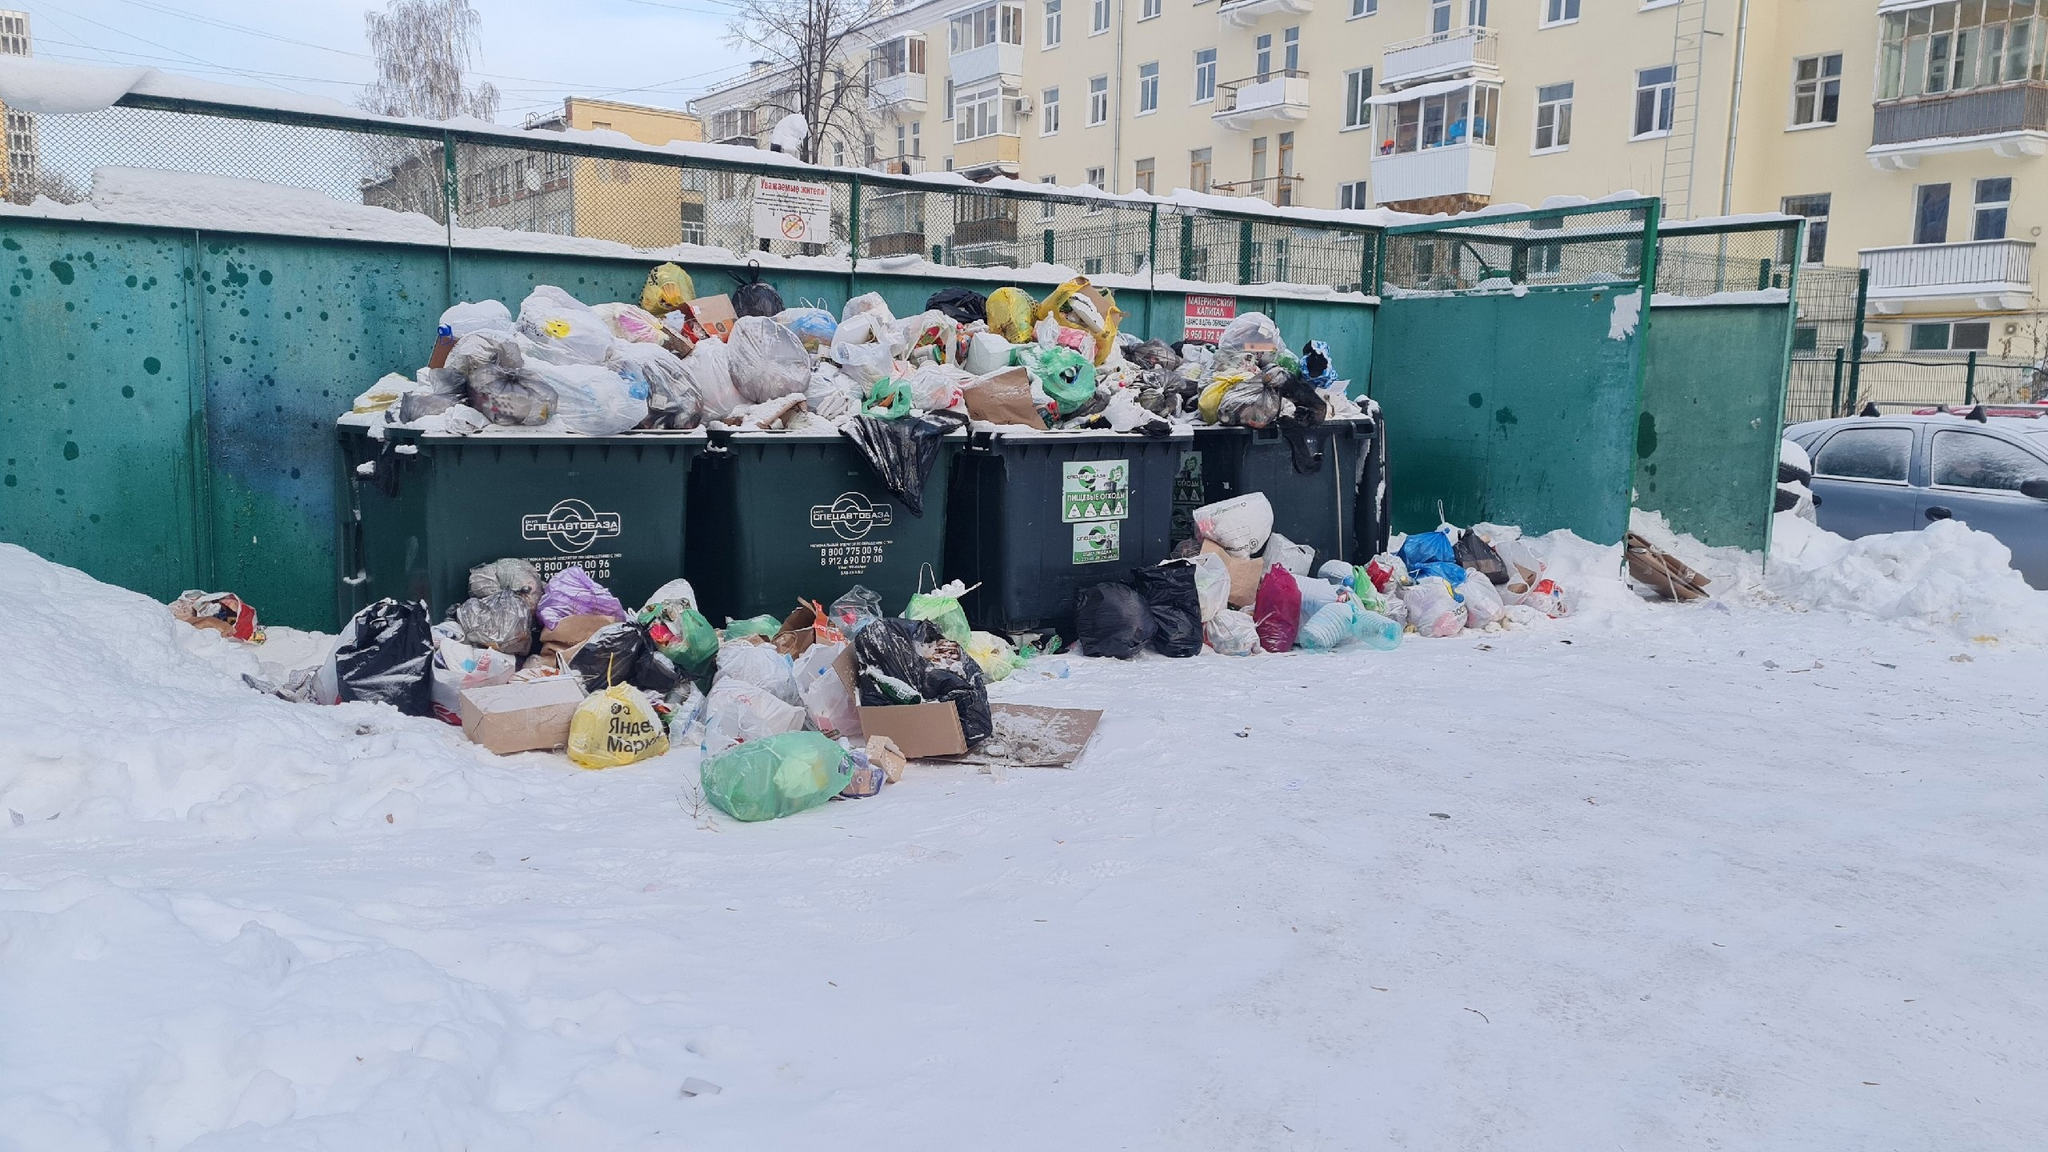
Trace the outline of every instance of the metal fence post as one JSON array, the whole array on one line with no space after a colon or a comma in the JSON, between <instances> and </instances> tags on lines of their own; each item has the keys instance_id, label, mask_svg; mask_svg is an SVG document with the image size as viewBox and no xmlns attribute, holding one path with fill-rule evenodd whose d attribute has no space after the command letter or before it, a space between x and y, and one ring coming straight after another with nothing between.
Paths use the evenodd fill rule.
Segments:
<instances>
[{"instance_id":1,"label":"metal fence post","mask_svg":"<svg viewBox=\"0 0 2048 1152\"><path fill-rule=\"evenodd\" d=\"M1850 410L1856 409L1860 388L1860 373L1865 342L1865 321L1868 296L1869 269L1859 269L1854 325L1850 350L1848 404Z\"/></svg>"},{"instance_id":2,"label":"metal fence post","mask_svg":"<svg viewBox=\"0 0 2048 1152\"><path fill-rule=\"evenodd\" d=\"M1834 352L1833 381L1831 403L1828 411L1830 417L1840 416L1842 412L1841 405L1846 351L1844 347L1838 346Z\"/></svg>"},{"instance_id":3,"label":"metal fence post","mask_svg":"<svg viewBox=\"0 0 2048 1152\"><path fill-rule=\"evenodd\" d=\"M1756 287L1759 292L1771 288L1771 276L1772 262L1770 258L1766 257L1759 260L1759 269Z\"/></svg>"},{"instance_id":4,"label":"metal fence post","mask_svg":"<svg viewBox=\"0 0 2048 1152\"><path fill-rule=\"evenodd\" d=\"M1048 228L1043 230L1042 237L1042 257L1044 262L1049 265L1055 263L1055 229Z\"/></svg>"},{"instance_id":5,"label":"metal fence post","mask_svg":"<svg viewBox=\"0 0 2048 1152\"><path fill-rule=\"evenodd\" d=\"M1157 310L1156 291L1159 231L1158 208L1156 203L1148 206L1147 271L1147 321L1148 327L1157 323Z\"/></svg>"},{"instance_id":6,"label":"metal fence post","mask_svg":"<svg viewBox=\"0 0 2048 1152\"><path fill-rule=\"evenodd\" d=\"M1244 285L1252 283L1253 270L1252 266L1253 222L1247 219L1240 221L1238 243L1238 269L1237 284Z\"/></svg>"},{"instance_id":7,"label":"metal fence post","mask_svg":"<svg viewBox=\"0 0 2048 1152\"><path fill-rule=\"evenodd\" d=\"M1191 277L1189 270L1194 264L1194 216L1190 213L1183 213L1180 219L1180 258L1179 275L1184 278L1194 279L1200 277Z\"/></svg>"},{"instance_id":8,"label":"metal fence post","mask_svg":"<svg viewBox=\"0 0 2048 1152\"><path fill-rule=\"evenodd\" d=\"M1979 353L1973 350L1968 353L1966 364L1966 373L1963 404L1967 407L1975 405L1975 393L1974 389Z\"/></svg>"},{"instance_id":9,"label":"metal fence post","mask_svg":"<svg viewBox=\"0 0 2048 1152\"><path fill-rule=\"evenodd\" d=\"M848 230L849 238L848 295L849 301L859 294L857 283L857 268L861 253L861 241L863 229L862 212L862 182L857 173L850 177Z\"/></svg>"},{"instance_id":10,"label":"metal fence post","mask_svg":"<svg viewBox=\"0 0 2048 1152\"><path fill-rule=\"evenodd\" d=\"M445 247L444 258L446 307L452 307L457 301L458 290L456 285L454 232L457 222L459 181L455 145L452 134L444 130L442 134L444 219L445 223Z\"/></svg>"}]
</instances>

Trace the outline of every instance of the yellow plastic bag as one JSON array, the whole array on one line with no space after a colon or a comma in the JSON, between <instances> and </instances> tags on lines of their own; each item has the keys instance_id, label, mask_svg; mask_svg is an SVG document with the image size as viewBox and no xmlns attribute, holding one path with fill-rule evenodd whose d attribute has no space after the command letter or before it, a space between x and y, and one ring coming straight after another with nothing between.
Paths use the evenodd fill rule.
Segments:
<instances>
[{"instance_id":1,"label":"yellow plastic bag","mask_svg":"<svg viewBox=\"0 0 2048 1152\"><path fill-rule=\"evenodd\" d=\"M1225 395L1231 388L1248 380L1250 376L1242 373L1218 374L1200 395L1198 401L1198 412L1203 423L1216 424L1220 422L1220 406Z\"/></svg>"},{"instance_id":2,"label":"yellow plastic bag","mask_svg":"<svg viewBox=\"0 0 2048 1152\"><path fill-rule=\"evenodd\" d=\"M1031 341L1034 316L1036 305L1031 296L1019 287L1002 287L990 294L986 303L987 321L991 330L1013 344L1023 344Z\"/></svg>"},{"instance_id":3,"label":"yellow plastic bag","mask_svg":"<svg viewBox=\"0 0 2048 1152\"><path fill-rule=\"evenodd\" d=\"M602 692L592 693L579 705L571 720L567 751L571 762L586 769L600 769L626 765L668 753L670 744L661 721L642 693L626 684L616 684Z\"/></svg>"},{"instance_id":4,"label":"yellow plastic bag","mask_svg":"<svg viewBox=\"0 0 2048 1152\"><path fill-rule=\"evenodd\" d=\"M640 308L658 317L676 311L684 304L696 299L693 281L686 271L675 263L665 263L654 268L649 274L640 299Z\"/></svg>"},{"instance_id":5,"label":"yellow plastic bag","mask_svg":"<svg viewBox=\"0 0 2048 1152\"><path fill-rule=\"evenodd\" d=\"M1062 327L1076 329L1093 337L1095 347L1093 362L1099 366L1104 363L1114 346L1120 320L1125 314L1115 306L1113 295L1094 288L1085 277L1076 277L1059 286L1033 313L1034 322L1049 317Z\"/></svg>"}]
</instances>

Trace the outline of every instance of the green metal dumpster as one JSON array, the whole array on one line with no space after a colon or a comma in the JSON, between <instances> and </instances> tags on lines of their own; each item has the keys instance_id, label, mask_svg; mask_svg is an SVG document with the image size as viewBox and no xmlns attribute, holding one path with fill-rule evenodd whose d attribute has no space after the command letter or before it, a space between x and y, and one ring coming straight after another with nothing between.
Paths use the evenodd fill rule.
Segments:
<instances>
[{"instance_id":1,"label":"green metal dumpster","mask_svg":"<svg viewBox=\"0 0 2048 1152\"><path fill-rule=\"evenodd\" d=\"M1183 454L1192 449L1191 435L1184 430L1162 439L1110 432L975 432L956 464L946 556L948 576L979 586L962 600L964 609L977 628L1007 632L1049 627L1072 639L1076 592L1087 586L1124 579L1131 568L1157 564L1170 553L1175 474Z\"/></svg>"},{"instance_id":2,"label":"green metal dumpster","mask_svg":"<svg viewBox=\"0 0 2048 1152\"><path fill-rule=\"evenodd\" d=\"M703 433L650 432L601 437L488 432L466 438L385 427L382 439L373 439L364 425L344 423L338 427L341 489L339 620L380 598L425 599L436 618L467 597L467 571L476 564L509 557L528 559L547 578L572 565L581 566L630 607L685 570L686 493L693 461L707 446Z\"/></svg>"},{"instance_id":3,"label":"green metal dumpster","mask_svg":"<svg viewBox=\"0 0 2048 1152\"><path fill-rule=\"evenodd\" d=\"M1383 549L1386 536L1383 497L1360 498L1364 492L1380 493L1385 472L1384 444L1377 421L1367 416L1333 420L1306 432L1302 463L1278 428L1196 427L1191 450L1182 458L1175 482L1174 541L1193 536L1192 509L1252 492L1264 492L1274 510L1274 530L1294 542L1315 548L1317 565L1328 559L1363 561Z\"/></svg>"},{"instance_id":4,"label":"green metal dumpster","mask_svg":"<svg viewBox=\"0 0 2048 1152\"><path fill-rule=\"evenodd\" d=\"M948 435L926 483L922 517L916 515L884 486L859 448L839 434L714 431L709 448L698 460L691 488L692 543L688 573L704 613L716 624L766 613L781 619L803 598L828 604L856 583L879 593L889 614L902 612L925 570L941 581L949 477L961 435Z\"/></svg>"}]
</instances>

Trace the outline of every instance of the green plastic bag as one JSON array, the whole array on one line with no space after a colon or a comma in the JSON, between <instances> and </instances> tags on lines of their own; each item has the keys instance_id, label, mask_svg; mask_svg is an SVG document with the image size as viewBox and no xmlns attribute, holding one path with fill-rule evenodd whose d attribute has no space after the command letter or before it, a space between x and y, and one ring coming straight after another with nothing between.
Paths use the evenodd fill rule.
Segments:
<instances>
[{"instance_id":1,"label":"green plastic bag","mask_svg":"<svg viewBox=\"0 0 2048 1152\"><path fill-rule=\"evenodd\" d=\"M931 621L944 637L965 647L973 633L959 601L967 590L958 580L929 591L919 591L912 596L903 614L904 618Z\"/></svg>"},{"instance_id":2,"label":"green plastic bag","mask_svg":"<svg viewBox=\"0 0 2048 1152\"><path fill-rule=\"evenodd\" d=\"M676 601L668 601L643 607L636 621L646 632L649 641L686 677L697 677L708 668L717 651L719 640L716 630L701 613Z\"/></svg>"},{"instance_id":3,"label":"green plastic bag","mask_svg":"<svg viewBox=\"0 0 2048 1152\"><path fill-rule=\"evenodd\" d=\"M892 379L884 378L871 385L863 409L863 414L888 419L898 419L908 416L912 409L912 392L907 384Z\"/></svg>"},{"instance_id":4,"label":"green plastic bag","mask_svg":"<svg viewBox=\"0 0 2048 1152\"><path fill-rule=\"evenodd\" d=\"M724 634L726 640L738 639L753 636L759 636L772 640L781 630L781 620L766 614L742 620L729 619Z\"/></svg>"},{"instance_id":5,"label":"green plastic bag","mask_svg":"<svg viewBox=\"0 0 2048 1152\"><path fill-rule=\"evenodd\" d=\"M787 732L742 744L703 759L700 771L702 790L715 806L740 821L762 821L790 815L823 804L844 789L852 778L853 764L843 747L817 732Z\"/></svg>"},{"instance_id":6,"label":"green plastic bag","mask_svg":"<svg viewBox=\"0 0 2048 1152\"><path fill-rule=\"evenodd\" d=\"M1033 385L1050 400L1049 409L1055 417L1077 410L1092 400L1096 389L1096 369L1089 360L1071 349L1030 344L1019 347L1016 360L1026 368Z\"/></svg>"}]
</instances>

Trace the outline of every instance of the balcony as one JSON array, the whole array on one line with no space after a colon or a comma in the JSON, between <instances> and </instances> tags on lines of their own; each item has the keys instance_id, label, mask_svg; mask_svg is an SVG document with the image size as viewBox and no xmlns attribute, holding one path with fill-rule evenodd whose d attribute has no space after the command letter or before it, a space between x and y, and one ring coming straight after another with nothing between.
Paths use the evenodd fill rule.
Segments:
<instances>
[{"instance_id":1,"label":"balcony","mask_svg":"<svg viewBox=\"0 0 2048 1152\"><path fill-rule=\"evenodd\" d=\"M1021 138L1015 134L997 134L955 144L954 150L954 171L973 177L1001 174L1014 176L1018 172L1021 153Z\"/></svg>"},{"instance_id":2,"label":"balcony","mask_svg":"<svg viewBox=\"0 0 2048 1152\"><path fill-rule=\"evenodd\" d=\"M1212 113L1212 121L1231 130L1242 131L1261 121L1295 122L1305 120L1308 114L1308 73L1297 70L1289 70L1218 84L1217 108Z\"/></svg>"},{"instance_id":3,"label":"balcony","mask_svg":"<svg viewBox=\"0 0 2048 1152\"><path fill-rule=\"evenodd\" d=\"M871 170L891 175L918 175L927 171L926 158L918 155L900 155L875 159L866 166Z\"/></svg>"},{"instance_id":4,"label":"balcony","mask_svg":"<svg viewBox=\"0 0 2048 1152\"><path fill-rule=\"evenodd\" d=\"M760 147L758 139L754 134L733 134L716 139L713 143L741 147Z\"/></svg>"},{"instance_id":5,"label":"balcony","mask_svg":"<svg viewBox=\"0 0 2048 1152\"><path fill-rule=\"evenodd\" d=\"M1884 314L1900 313L1910 304L1927 303L1953 308L1958 301L1969 301L1984 311L2010 311L2030 307L2033 297L2030 264L2034 243L2020 240L1993 240L1869 249L1860 251L1860 265L1869 271L1869 300L1873 311Z\"/></svg>"},{"instance_id":6,"label":"balcony","mask_svg":"<svg viewBox=\"0 0 2048 1152\"><path fill-rule=\"evenodd\" d=\"M1374 201L1381 205L1457 197L1486 199L1491 196L1496 156L1496 148L1480 143L1465 141L1413 151L1378 154L1371 159L1371 178Z\"/></svg>"},{"instance_id":7,"label":"balcony","mask_svg":"<svg viewBox=\"0 0 2048 1152\"><path fill-rule=\"evenodd\" d=\"M1296 174L1232 182L1216 183L1211 186L1211 191L1222 195L1261 199L1274 206L1289 206L1299 203L1305 178Z\"/></svg>"},{"instance_id":8,"label":"balcony","mask_svg":"<svg viewBox=\"0 0 2048 1152\"><path fill-rule=\"evenodd\" d=\"M2007 159L2048 154L2048 85L2037 81L1997 87L1879 102L1874 106L1873 141L1866 155L1879 170L1916 168L1922 156L1946 152L1986 150Z\"/></svg>"},{"instance_id":9,"label":"balcony","mask_svg":"<svg viewBox=\"0 0 2048 1152\"><path fill-rule=\"evenodd\" d=\"M958 249L1000 244L1012 244L1017 241L1019 233L1018 221L1014 215L996 215L985 218L956 221L952 236L953 245Z\"/></svg>"},{"instance_id":10,"label":"balcony","mask_svg":"<svg viewBox=\"0 0 2048 1152\"><path fill-rule=\"evenodd\" d=\"M928 106L928 77L922 73L904 72L889 76L877 76L870 84L869 103L877 109L900 108L908 111L921 112Z\"/></svg>"},{"instance_id":11,"label":"balcony","mask_svg":"<svg viewBox=\"0 0 2048 1152\"><path fill-rule=\"evenodd\" d=\"M1498 63L1499 33L1486 27L1465 27L1387 46L1384 50L1379 81L1386 88L1428 80L1478 74L1494 77L1499 76Z\"/></svg>"},{"instance_id":12,"label":"balcony","mask_svg":"<svg viewBox=\"0 0 2048 1152\"><path fill-rule=\"evenodd\" d=\"M1235 27L1249 28L1268 16L1289 15L1308 15L1312 10L1312 0L1226 0L1219 9L1219 16L1222 21Z\"/></svg>"},{"instance_id":13,"label":"balcony","mask_svg":"<svg viewBox=\"0 0 2048 1152\"><path fill-rule=\"evenodd\" d=\"M1023 45L997 42L962 51L950 57L950 71L956 88L997 76L1017 77L1022 74Z\"/></svg>"}]
</instances>

